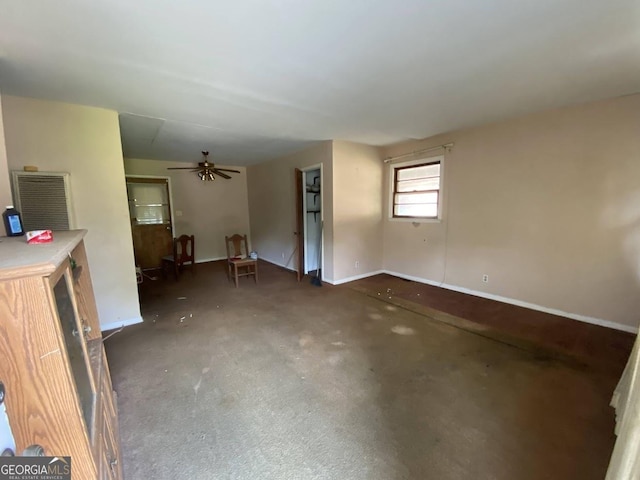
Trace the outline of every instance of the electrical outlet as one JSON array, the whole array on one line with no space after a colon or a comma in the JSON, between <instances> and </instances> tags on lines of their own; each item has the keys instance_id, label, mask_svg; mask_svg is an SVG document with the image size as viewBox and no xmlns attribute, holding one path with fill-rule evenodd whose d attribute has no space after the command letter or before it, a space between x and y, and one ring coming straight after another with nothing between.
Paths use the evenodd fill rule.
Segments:
<instances>
[{"instance_id":1,"label":"electrical outlet","mask_svg":"<svg viewBox=\"0 0 640 480\"><path fill-rule=\"evenodd\" d=\"M488 283L489 279L489 276L486 274L485 273L482 277L482 282L487 283Z\"/></svg>"},{"instance_id":2,"label":"electrical outlet","mask_svg":"<svg viewBox=\"0 0 640 480\"><path fill-rule=\"evenodd\" d=\"M360 262L359 261L355 261L355 269L359 269Z\"/></svg>"}]
</instances>

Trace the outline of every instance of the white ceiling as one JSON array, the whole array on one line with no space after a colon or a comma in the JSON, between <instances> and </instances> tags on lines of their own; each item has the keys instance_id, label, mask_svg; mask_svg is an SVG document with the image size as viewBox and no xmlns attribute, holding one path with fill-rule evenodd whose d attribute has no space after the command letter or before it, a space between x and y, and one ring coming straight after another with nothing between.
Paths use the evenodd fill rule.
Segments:
<instances>
[{"instance_id":1,"label":"white ceiling","mask_svg":"<svg viewBox=\"0 0 640 480\"><path fill-rule=\"evenodd\" d=\"M640 0L184 0L179 2L166 0L0 0L0 87L3 93L111 108L120 112L125 156L198 162L202 148L211 150L216 163L248 165L301 148L315 140L340 139L379 145L417 138L552 107L640 92Z\"/></svg>"}]
</instances>

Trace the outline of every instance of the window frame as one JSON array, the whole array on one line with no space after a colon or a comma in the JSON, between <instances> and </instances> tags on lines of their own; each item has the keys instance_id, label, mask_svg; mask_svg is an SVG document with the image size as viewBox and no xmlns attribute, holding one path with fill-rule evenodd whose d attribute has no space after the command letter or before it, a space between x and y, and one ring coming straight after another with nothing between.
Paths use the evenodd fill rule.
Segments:
<instances>
[{"instance_id":1,"label":"window frame","mask_svg":"<svg viewBox=\"0 0 640 480\"><path fill-rule=\"evenodd\" d=\"M389 177L389 187L388 218L390 221L407 222L432 223L436 223L442 220L443 205L444 197L442 196L443 190L444 166L444 154L439 156L423 157L418 159L390 164ZM433 217L411 216L394 216L394 210L396 189L397 182L396 179L398 170L426 165L432 165L435 164L440 164L440 173L437 194L438 192L437 216Z\"/></svg>"}]
</instances>

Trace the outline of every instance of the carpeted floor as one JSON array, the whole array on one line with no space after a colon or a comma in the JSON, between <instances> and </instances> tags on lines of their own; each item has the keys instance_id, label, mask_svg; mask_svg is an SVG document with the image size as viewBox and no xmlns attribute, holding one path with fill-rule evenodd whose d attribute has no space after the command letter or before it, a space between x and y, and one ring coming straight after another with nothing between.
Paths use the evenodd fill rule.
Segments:
<instances>
[{"instance_id":1,"label":"carpeted floor","mask_svg":"<svg viewBox=\"0 0 640 480\"><path fill-rule=\"evenodd\" d=\"M613 374L546 354L544 350L524 349L450 325L346 287L313 287L307 279L299 285L291 273L262 262L258 286L245 277L237 290L227 282L222 262L198 265L196 276L187 273L178 281L145 281L140 290L145 324L126 328L106 341L113 382L118 395L123 464L126 479L335 479L390 480L401 479L588 480L603 479L614 440L614 414L608 403L617 379Z\"/></svg>"}]
</instances>

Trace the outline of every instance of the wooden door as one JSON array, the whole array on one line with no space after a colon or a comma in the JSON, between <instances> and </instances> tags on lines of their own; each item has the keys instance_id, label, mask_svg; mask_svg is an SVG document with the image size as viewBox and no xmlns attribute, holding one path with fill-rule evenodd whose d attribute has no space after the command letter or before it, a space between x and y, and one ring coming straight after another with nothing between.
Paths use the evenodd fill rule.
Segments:
<instances>
[{"instance_id":1,"label":"wooden door","mask_svg":"<svg viewBox=\"0 0 640 480\"><path fill-rule=\"evenodd\" d=\"M303 175L301 170L296 168L295 171L295 184L296 218L296 232L295 232L297 243L297 263L296 267L297 275L297 280L300 281L304 275L304 212L303 198L304 192L302 184L303 184Z\"/></svg>"},{"instance_id":2,"label":"wooden door","mask_svg":"<svg viewBox=\"0 0 640 480\"><path fill-rule=\"evenodd\" d=\"M168 183L167 179L127 177L127 188L133 240L135 263L144 270L161 268L161 257L172 254L173 236L171 221L171 213Z\"/></svg>"}]
</instances>

